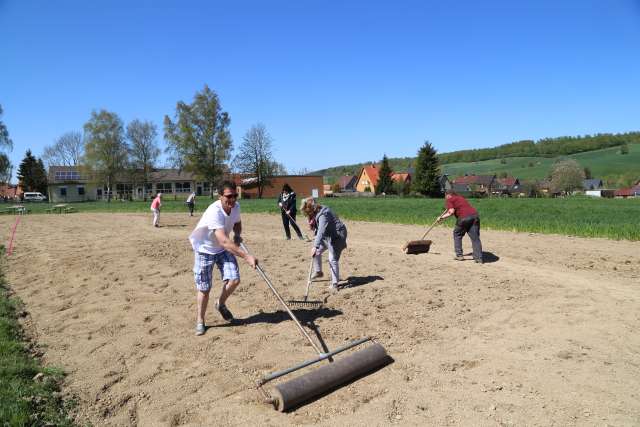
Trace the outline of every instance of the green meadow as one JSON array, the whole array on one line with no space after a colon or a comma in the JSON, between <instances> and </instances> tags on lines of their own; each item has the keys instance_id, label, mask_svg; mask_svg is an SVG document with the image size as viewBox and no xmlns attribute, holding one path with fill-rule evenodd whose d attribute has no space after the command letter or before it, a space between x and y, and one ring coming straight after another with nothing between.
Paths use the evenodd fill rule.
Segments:
<instances>
[{"instance_id":1,"label":"green meadow","mask_svg":"<svg viewBox=\"0 0 640 427\"><path fill-rule=\"evenodd\" d=\"M567 198L502 198L472 199L471 202L479 211L483 228L502 230L630 240L640 240L640 227L637 220L640 216L640 198L632 199L606 199L582 197L571 197ZM333 208L339 216L349 220L424 225L430 224L443 209L444 199L438 199L385 197L387 198L322 198L321 203ZM73 203L78 212L135 212L151 214L149 210L149 202L126 202L114 201L110 203L100 202ZM264 199L260 200L241 200L242 212L279 214L275 199ZM182 212L187 214L187 208L181 200L164 200L162 212ZM34 203L29 205L32 214L43 213L50 205ZM202 212L211 201L200 198L196 206L196 212ZM75 215L71 213L63 215Z\"/></svg>"},{"instance_id":2,"label":"green meadow","mask_svg":"<svg viewBox=\"0 0 640 427\"><path fill-rule=\"evenodd\" d=\"M498 174L505 172L509 175L525 180L540 180L547 177L556 158L530 157L508 157L501 160L497 159L475 162L442 164L443 171L450 176L459 176L467 174ZM582 167L588 167L591 171L594 178L605 179L609 178L614 179L621 176L629 176L636 179L640 179L640 144L629 144L629 154L620 154L620 147L615 147L570 155L564 157L575 159Z\"/></svg>"}]
</instances>

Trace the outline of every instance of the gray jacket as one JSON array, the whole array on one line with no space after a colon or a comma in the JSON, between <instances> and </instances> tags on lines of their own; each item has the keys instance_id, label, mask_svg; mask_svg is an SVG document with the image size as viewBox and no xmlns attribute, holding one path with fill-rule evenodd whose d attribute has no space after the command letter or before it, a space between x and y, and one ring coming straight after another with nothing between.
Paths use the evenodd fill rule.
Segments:
<instances>
[{"instance_id":1,"label":"gray jacket","mask_svg":"<svg viewBox=\"0 0 640 427\"><path fill-rule=\"evenodd\" d=\"M316 214L315 219L317 226L317 230L314 242L314 246L317 248L322 245L322 241L326 239L333 248L340 251L347 247L346 238L347 240L347 229L343 222L327 207L322 206L319 212Z\"/></svg>"}]
</instances>

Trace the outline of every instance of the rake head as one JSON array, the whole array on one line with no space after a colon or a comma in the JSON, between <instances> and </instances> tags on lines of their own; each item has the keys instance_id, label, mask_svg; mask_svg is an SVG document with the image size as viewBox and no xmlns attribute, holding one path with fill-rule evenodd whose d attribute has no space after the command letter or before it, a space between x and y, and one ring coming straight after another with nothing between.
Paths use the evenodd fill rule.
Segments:
<instances>
[{"instance_id":1,"label":"rake head","mask_svg":"<svg viewBox=\"0 0 640 427\"><path fill-rule=\"evenodd\" d=\"M403 251L407 254L415 254L428 253L432 242L431 240L416 240L407 242L404 246Z\"/></svg>"},{"instance_id":2,"label":"rake head","mask_svg":"<svg viewBox=\"0 0 640 427\"><path fill-rule=\"evenodd\" d=\"M302 308L307 308L318 309L322 307L324 303L324 301L314 300L316 301L308 300L289 300L285 302L290 306Z\"/></svg>"}]
</instances>

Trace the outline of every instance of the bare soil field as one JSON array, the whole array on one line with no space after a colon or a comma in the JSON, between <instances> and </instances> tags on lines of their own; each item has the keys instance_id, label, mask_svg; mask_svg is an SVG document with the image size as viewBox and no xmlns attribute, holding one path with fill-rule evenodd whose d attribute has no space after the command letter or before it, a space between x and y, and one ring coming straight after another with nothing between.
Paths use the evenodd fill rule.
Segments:
<instances>
[{"instance_id":1,"label":"bare soil field","mask_svg":"<svg viewBox=\"0 0 640 427\"><path fill-rule=\"evenodd\" d=\"M370 334L383 344L395 362L291 413L280 413L261 402L253 384L260 376L315 356L255 271L241 261L242 284L227 304L240 322L232 327L210 306L206 335L194 337L195 299L192 270L193 256L187 237L198 220L181 214L162 214L160 229L152 229L150 214L82 214L25 216L18 227L13 255L9 259L8 281L26 306L25 327L44 351L45 363L66 369L65 393L78 399L77 419L95 425L223 425L227 426L270 425L380 426L387 425L640 425L640 243L482 230L482 238L487 264L454 261L450 227L438 227L429 236L434 242L430 254L407 256L399 250L405 241L420 237L421 227L347 221L349 240L341 262L342 284L338 294L327 292L328 281L314 282L310 296L327 301L321 310L296 310L297 315L314 328L330 348ZM244 239L285 297L299 299L305 292L309 243L284 240L279 215L243 215ZM6 236L14 223L12 216L0 218ZM465 237L465 251L470 252L470 241ZM215 296L220 283L216 273Z\"/></svg>"}]
</instances>

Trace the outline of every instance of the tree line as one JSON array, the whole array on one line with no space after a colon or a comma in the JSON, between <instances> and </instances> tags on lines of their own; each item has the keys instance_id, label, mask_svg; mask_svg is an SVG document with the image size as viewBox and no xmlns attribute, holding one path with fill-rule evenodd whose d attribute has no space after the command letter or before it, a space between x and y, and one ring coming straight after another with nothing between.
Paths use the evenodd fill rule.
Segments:
<instances>
[{"instance_id":1,"label":"tree line","mask_svg":"<svg viewBox=\"0 0 640 427\"><path fill-rule=\"evenodd\" d=\"M37 158L28 149L17 176L25 191L46 191L46 172L42 177L43 161L49 166L74 166L91 181L106 188L107 199L110 200L114 185L122 180L143 185L146 190L151 172L157 167L162 151L157 141L158 129L152 121L135 119L126 125L117 113L103 109L92 112L81 133L76 131L66 133L45 148L41 159ZM191 103L177 101L174 116L165 115L163 125L165 149L170 165L194 174L198 180L209 183L213 189L229 171L255 176L254 185L258 187L258 195L261 196L270 176L287 174L286 168L275 160L272 146L273 140L263 123L252 125L244 136L236 156L232 157L233 143L229 128L231 120L229 113L223 110L218 94L205 85L201 91L197 91ZM11 145L5 125L0 122L0 145ZM2 165L2 157L0 153L0 168Z\"/></svg>"}]
</instances>

